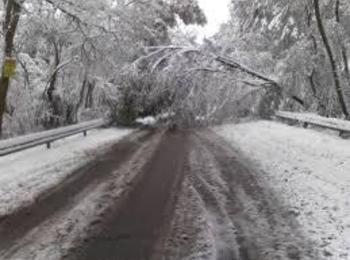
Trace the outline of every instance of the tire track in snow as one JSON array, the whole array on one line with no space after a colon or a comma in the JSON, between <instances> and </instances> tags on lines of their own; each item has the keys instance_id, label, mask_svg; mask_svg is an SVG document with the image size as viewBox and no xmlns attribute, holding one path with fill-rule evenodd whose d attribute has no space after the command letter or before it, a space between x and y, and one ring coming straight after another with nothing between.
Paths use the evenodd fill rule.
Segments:
<instances>
[{"instance_id":1,"label":"tire track in snow","mask_svg":"<svg viewBox=\"0 0 350 260\"><path fill-rule=\"evenodd\" d=\"M313 242L305 237L296 220L296 216L291 213L287 206L281 204L277 197L266 183L260 183L257 175L261 173L255 169L250 168L244 158L216 135L210 131L199 131L191 136L190 142L191 150L186 182L183 187L183 192L188 196L181 196L172 223L172 231L168 241L169 253L165 259L173 260L177 259L192 260L283 260L318 260L323 259L313 249ZM193 220L192 228L186 221ZM186 242L182 242L182 237L186 237Z\"/></svg>"},{"instance_id":2,"label":"tire track in snow","mask_svg":"<svg viewBox=\"0 0 350 260\"><path fill-rule=\"evenodd\" d=\"M197 135L201 141L212 154L222 175L230 190L227 205L229 213L239 232L238 239L240 246L241 259L247 260L264 259L268 260L275 259L289 259L294 260L303 259L323 259L313 248L314 242L305 237L296 219L296 216L284 205L278 200L277 195L272 193L267 183L262 183L258 182L258 177L259 171L250 167L243 157L231 147L222 139L210 131L203 131Z\"/></svg>"},{"instance_id":3,"label":"tire track in snow","mask_svg":"<svg viewBox=\"0 0 350 260\"><path fill-rule=\"evenodd\" d=\"M222 139L209 131L175 131L162 135L158 133L154 136L158 141L147 142L140 137L139 141L126 143L124 148L118 144L119 163L115 166L116 154L103 158L85 170L90 171L93 180L79 175L59 186L31 208L22 210L19 215L0 224L0 235L7 234L11 248L3 259L48 259L57 260L62 258L92 260L111 259L139 260L146 259L179 260L318 260L323 259L312 250L313 242L307 239L299 228L296 218L285 205L282 205L267 183L263 183L259 177L260 172L247 166L248 162ZM32 243L37 243L38 248L49 244L44 241L45 235L58 229L49 225L57 225L63 219L76 211L75 206L84 210L90 206L95 218L89 217L87 229L79 228L75 231L83 235L75 241L67 254L50 255L50 252L40 258L34 249L26 251ZM128 172L131 177L123 182L118 179ZM98 175L95 164L99 164L104 174ZM6 245L6 237L0 237L0 244ZM21 240L28 232L34 232L27 239ZM60 220L49 222L59 214ZM11 238L11 227L15 230L15 236ZM114 173L119 167L126 168L118 173ZM62 239L54 240L63 242L68 239L63 235ZM89 192L93 193L96 198L89 198ZM146 149L138 149L141 142ZM103 193L95 190L102 186ZM29 240L38 237L37 242ZM72 195L71 199L67 200L67 195ZM20 241L17 247L12 244ZM71 223L76 227L80 223Z\"/></svg>"},{"instance_id":4,"label":"tire track in snow","mask_svg":"<svg viewBox=\"0 0 350 260\"><path fill-rule=\"evenodd\" d=\"M140 148L141 144L146 143L155 134L152 132L136 132L124 138L116 144L106 153L98 157L97 159L71 174L69 177L52 190L47 191L38 198L33 205L20 209L13 215L9 216L0 223L0 252L2 256L6 255L4 259L18 259L16 258L11 258L11 255L27 245L35 242L28 239L22 240L28 233L31 237L31 232L36 233L36 230L40 230L41 223L45 226L49 219L62 214L67 214L73 209L94 191L100 184L104 184L114 173L121 166ZM26 256L29 260L38 258Z\"/></svg>"},{"instance_id":5,"label":"tire track in snow","mask_svg":"<svg viewBox=\"0 0 350 260\"><path fill-rule=\"evenodd\" d=\"M107 260L118 259L128 260L157 259L163 259L164 253L163 246L164 242L162 238L167 234L168 224L173 214L173 208L183 180L185 162L187 155L187 131L168 131L163 137L153 156L141 171L139 180L119 207L111 212L102 222L96 230L95 234L91 236L78 248L67 257L69 259L99 260L103 259Z\"/></svg>"},{"instance_id":6,"label":"tire track in snow","mask_svg":"<svg viewBox=\"0 0 350 260\"><path fill-rule=\"evenodd\" d=\"M213 231L215 240L216 259L229 260L239 260L239 246L237 243L237 230L228 213L225 206L226 203L228 190L220 175L221 175L213 161L212 157L198 141L194 146L195 148L193 151L191 158L191 177L193 186L201 198L206 209L207 220ZM206 164L204 169L203 165L204 161Z\"/></svg>"}]
</instances>

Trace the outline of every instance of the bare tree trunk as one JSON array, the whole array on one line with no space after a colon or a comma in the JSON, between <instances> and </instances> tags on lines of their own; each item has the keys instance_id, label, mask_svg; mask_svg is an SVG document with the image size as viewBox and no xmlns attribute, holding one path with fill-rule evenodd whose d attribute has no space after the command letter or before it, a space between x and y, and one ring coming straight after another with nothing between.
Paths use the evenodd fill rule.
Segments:
<instances>
[{"instance_id":1,"label":"bare tree trunk","mask_svg":"<svg viewBox=\"0 0 350 260\"><path fill-rule=\"evenodd\" d=\"M15 35L19 20L21 11L21 5L14 0L5 0L4 2L6 11L5 16L4 26L3 28L5 37L4 60L5 62L5 58L13 58L14 41ZM8 90L10 82L10 78L5 74L5 63L4 63L1 70L0 87L0 138L2 134L3 119L6 107L6 102Z\"/></svg>"},{"instance_id":2,"label":"bare tree trunk","mask_svg":"<svg viewBox=\"0 0 350 260\"><path fill-rule=\"evenodd\" d=\"M314 0L314 5L315 15L317 23L318 28L322 38L327 54L329 58L332 69L333 77L335 88L339 103L341 109L343 114L349 119L349 115L344 97L343 91L341 85L340 78L335 59L335 58L323 24L320 10L319 1L320 0Z\"/></svg>"},{"instance_id":3,"label":"bare tree trunk","mask_svg":"<svg viewBox=\"0 0 350 260\"><path fill-rule=\"evenodd\" d=\"M56 87L58 75L58 70L56 69L60 64L60 49L58 45L55 40L53 38L52 42L54 49L54 65L53 65L55 70L50 79L49 87L47 89L47 95L50 106L52 110L51 112L52 112L49 119L49 126L52 127L57 127L59 124L59 117L62 116L62 106L60 98L59 98L55 92L56 91Z\"/></svg>"},{"instance_id":4,"label":"bare tree trunk","mask_svg":"<svg viewBox=\"0 0 350 260\"><path fill-rule=\"evenodd\" d=\"M89 81L87 87L88 87L86 95L85 104L85 108L92 108L94 104L93 95L93 94L95 87L96 83L95 80L91 80L93 81Z\"/></svg>"},{"instance_id":5,"label":"bare tree trunk","mask_svg":"<svg viewBox=\"0 0 350 260\"><path fill-rule=\"evenodd\" d=\"M342 41L340 41L341 53L344 66L345 77L346 77L349 87L350 85L350 72L348 58L346 47ZM335 14L336 22L340 24L341 24L340 17L340 0L336 0L335 7Z\"/></svg>"},{"instance_id":6,"label":"bare tree trunk","mask_svg":"<svg viewBox=\"0 0 350 260\"><path fill-rule=\"evenodd\" d=\"M73 102L68 105L66 111L66 122L69 124L73 124L78 122L79 118L79 111L82 105L86 90L87 80L86 77L83 81L82 86L80 90L79 98L77 103L75 103Z\"/></svg>"},{"instance_id":7,"label":"bare tree trunk","mask_svg":"<svg viewBox=\"0 0 350 260\"><path fill-rule=\"evenodd\" d=\"M323 116L326 110L326 107L322 99L319 95L317 85L315 82L315 77L317 74L317 72L315 68L313 68L309 76L308 74L307 77L310 87L313 98L317 101L318 105L317 110ZM311 30L313 13L311 9L312 8L308 6L306 7L307 25L310 31ZM310 40L312 41L313 55L316 56L318 55L318 45L316 37L311 32L310 35Z\"/></svg>"},{"instance_id":8,"label":"bare tree trunk","mask_svg":"<svg viewBox=\"0 0 350 260\"><path fill-rule=\"evenodd\" d=\"M78 121L79 118L78 117L80 109L82 106L86 97L87 88L89 83L88 80L88 74L86 71L84 78L80 92L79 99L75 106L74 107L74 122Z\"/></svg>"}]
</instances>

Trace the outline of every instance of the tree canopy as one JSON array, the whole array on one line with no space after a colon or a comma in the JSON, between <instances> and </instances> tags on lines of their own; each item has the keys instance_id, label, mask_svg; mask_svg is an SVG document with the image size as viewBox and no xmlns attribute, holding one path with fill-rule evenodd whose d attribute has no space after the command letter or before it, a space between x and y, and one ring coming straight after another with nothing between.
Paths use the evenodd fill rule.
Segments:
<instances>
[{"instance_id":1,"label":"tree canopy","mask_svg":"<svg viewBox=\"0 0 350 260\"><path fill-rule=\"evenodd\" d=\"M104 0L100 1L84 0L2 0L0 10L2 27L0 33L2 73L0 84L0 118L6 135L13 135L72 123L82 120L109 115L120 123L130 124L136 117L151 116L170 119L184 125L210 125L248 115L268 117L277 109L317 112L323 116L349 117L350 77L348 52L350 40L350 3L345 0L232 0L229 6L231 17L214 36L199 43L195 41L195 35L180 30L178 25L196 24L204 26L207 19L196 0ZM15 62L17 66L16 74L12 75Z\"/></svg>"}]
</instances>

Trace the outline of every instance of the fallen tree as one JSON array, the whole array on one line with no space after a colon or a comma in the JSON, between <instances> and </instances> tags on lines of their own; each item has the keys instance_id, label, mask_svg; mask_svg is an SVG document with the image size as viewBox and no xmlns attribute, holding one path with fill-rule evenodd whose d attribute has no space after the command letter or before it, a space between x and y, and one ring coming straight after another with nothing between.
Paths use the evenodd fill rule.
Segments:
<instances>
[{"instance_id":1,"label":"fallen tree","mask_svg":"<svg viewBox=\"0 0 350 260\"><path fill-rule=\"evenodd\" d=\"M158 70L163 70L167 67L162 65L174 57L183 57L190 54L193 54L200 58L207 60L207 63L210 63L210 67L205 66L198 68L188 68L188 72L201 71L212 73L222 73L226 71L240 72L252 78L259 80L261 82L253 82L248 79L246 79L240 81L248 86L260 87L266 89L270 92L274 92L280 98L287 97L294 101L304 108L305 104L303 99L295 95L290 95L284 91L284 89L278 81L268 76L262 74L228 57L221 56L214 53L205 51L198 48L185 46L177 46L172 45L168 46L153 46L145 48L147 54L137 59L133 64L133 66L137 67L146 62L149 68L151 73L153 73ZM223 68L219 68L220 65Z\"/></svg>"}]
</instances>

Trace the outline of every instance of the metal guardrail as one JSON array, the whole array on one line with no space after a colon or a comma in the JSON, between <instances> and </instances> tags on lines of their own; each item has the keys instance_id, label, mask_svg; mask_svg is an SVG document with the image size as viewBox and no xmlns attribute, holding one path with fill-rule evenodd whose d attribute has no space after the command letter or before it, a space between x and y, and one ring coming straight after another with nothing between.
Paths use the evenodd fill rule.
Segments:
<instances>
[{"instance_id":1,"label":"metal guardrail","mask_svg":"<svg viewBox=\"0 0 350 260\"><path fill-rule=\"evenodd\" d=\"M88 130L95 129L106 125L108 120L102 119L90 121L74 125L41 132L27 135L15 138L0 141L0 156L3 156L45 144L46 144L48 149L51 147L51 143L57 140L77 134L82 133L86 136Z\"/></svg>"},{"instance_id":2,"label":"metal guardrail","mask_svg":"<svg viewBox=\"0 0 350 260\"><path fill-rule=\"evenodd\" d=\"M279 111L274 114L278 118L292 120L304 123L304 127L307 127L309 124L312 125L329 129L339 131L340 133L341 134L346 133L350 133L350 121L347 121L335 118L329 118L320 116L313 114L299 113L280 111Z\"/></svg>"}]
</instances>

